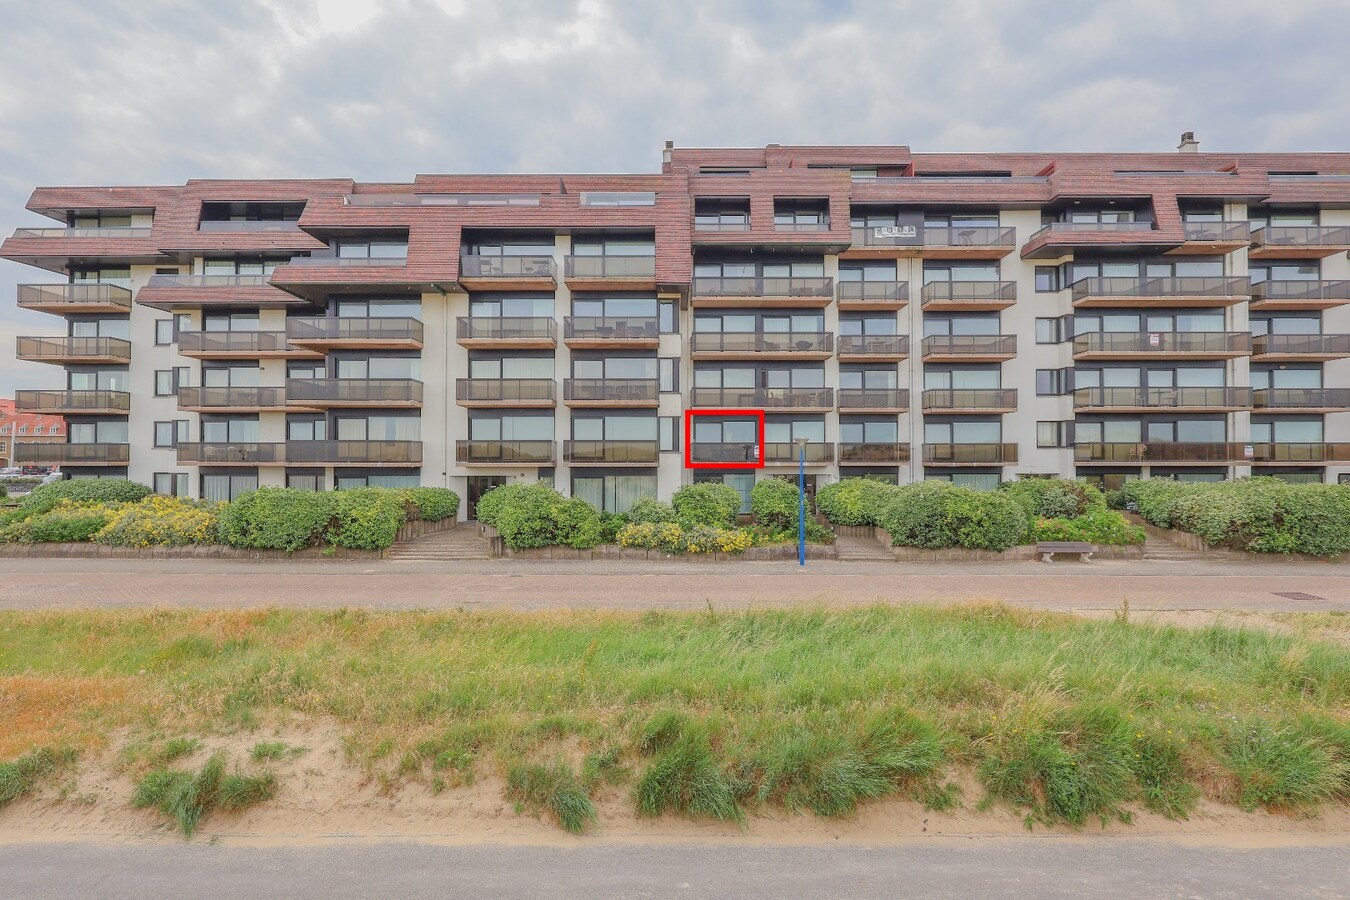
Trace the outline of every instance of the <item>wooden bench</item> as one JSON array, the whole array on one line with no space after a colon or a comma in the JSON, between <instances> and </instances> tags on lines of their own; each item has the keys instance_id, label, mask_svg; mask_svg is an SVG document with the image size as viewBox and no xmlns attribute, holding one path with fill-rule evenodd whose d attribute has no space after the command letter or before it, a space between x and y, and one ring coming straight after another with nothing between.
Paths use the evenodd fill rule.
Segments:
<instances>
[{"instance_id":1,"label":"wooden bench","mask_svg":"<svg viewBox=\"0 0 1350 900\"><path fill-rule=\"evenodd\" d=\"M1085 542L1038 542L1035 546L1036 552L1041 555L1043 563L1050 563L1054 554L1077 554L1083 562L1089 561L1094 550L1093 544Z\"/></svg>"}]
</instances>

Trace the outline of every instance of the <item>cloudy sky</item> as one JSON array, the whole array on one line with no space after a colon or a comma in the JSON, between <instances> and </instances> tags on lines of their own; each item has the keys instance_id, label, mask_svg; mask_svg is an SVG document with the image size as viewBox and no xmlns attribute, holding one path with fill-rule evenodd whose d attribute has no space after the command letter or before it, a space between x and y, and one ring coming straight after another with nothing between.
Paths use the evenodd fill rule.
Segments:
<instances>
[{"instance_id":1,"label":"cloudy sky","mask_svg":"<svg viewBox=\"0 0 1350 900\"><path fill-rule=\"evenodd\" d=\"M36 184L176 184L190 177L353 177L363 180L406 180L416 173L653 171L665 138L684 146L751 146L772 143L906 144L917 150L1171 150L1182 130L1195 130L1206 150L1350 150L1350 0L988 0L833 0L664 0L200 0L0 0L0 232L45 221L22 209ZM54 333L60 320L15 309L14 283L48 276L0 262L0 392L59 384L58 369L13 361L14 335Z\"/></svg>"}]
</instances>

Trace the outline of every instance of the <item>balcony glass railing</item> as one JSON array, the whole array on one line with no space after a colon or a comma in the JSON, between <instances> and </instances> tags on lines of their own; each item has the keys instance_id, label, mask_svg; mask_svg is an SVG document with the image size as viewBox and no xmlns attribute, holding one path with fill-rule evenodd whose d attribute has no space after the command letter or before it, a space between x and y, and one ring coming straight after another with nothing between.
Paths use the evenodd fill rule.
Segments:
<instances>
[{"instance_id":1,"label":"balcony glass railing","mask_svg":"<svg viewBox=\"0 0 1350 900\"><path fill-rule=\"evenodd\" d=\"M461 258L460 273L462 277L483 278L530 278L551 279L555 278L555 266L553 256L543 255L519 256L482 256L470 255Z\"/></svg>"},{"instance_id":2,"label":"balcony glass railing","mask_svg":"<svg viewBox=\"0 0 1350 900\"><path fill-rule=\"evenodd\" d=\"M1128 222L1053 222L1033 233L1031 240L1034 241L1042 236L1059 237L1081 234L1141 234L1153 231L1154 227L1152 222L1144 221L1130 221Z\"/></svg>"},{"instance_id":3,"label":"balcony glass railing","mask_svg":"<svg viewBox=\"0 0 1350 900\"><path fill-rule=\"evenodd\" d=\"M922 290L922 297L924 302L988 303L993 302L1010 304L1016 300L1016 283L1011 281L938 281L925 284Z\"/></svg>"},{"instance_id":4,"label":"balcony glass railing","mask_svg":"<svg viewBox=\"0 0 1350 900\"><path fill-rule=\"evenodd\" d=\"M130 361L132 345L129 341L117 338L103 337L18 337L16 343L16 357L39 361L57 360L105 359L123 361Z\"/></svg>"},{"instance_id":5,"label":"balcony glass railing","mask_svg":"<svg viewBox=\"0 0 1350 900\"><path fill-rule=\"evenodd\" d=\"M839 464L901 464L910 462L910 448L908 444L900 443L839 443L837 450Z\"/></svg>"},{"instance_id":6,"label":"balcony glass railing","mask_svg":"<svg viewBox=\"0 0 1350 900\"><path fill-rule=\"evenodd\" d=\"M1256 409L1306 408L1312 409L1327 408L1350 408L1350 388L1258 388L1251 391L1252 407Z\"/></svg>"},{"instance_id":7,"label":"balcony glass railing","mask_svg":"<svg viewBox=\"0 0 1350 900\"><path fill-rule=\"evenodd\" d=\"M303 318L288 318L286 322L287 339L294 341L395 341L420 342L423 337L423 323L418 319L410 317L307 317Z\"/></svg>"},{"instance_id":8,"label":"balcony glass railing","mask_svg":"<svg viewBox=\"0 0 1350 900\"><path fill-rule=\"evenodd\" d=\"M218 289L224 288L264 286L270 284L270 274L207 274L181 275L153 275L147 282L147 287L161 288Z\"/></svg>"},{"instance_id":9,"label":"balcony glass railing","mask_svg":"<svg viewBox=\"0 0 1350 900\"><path fill-rule=\"evenodd\" d=\"M907 301L909 295L908 282L902 281L839 281L836 287L836 297L837 301L853 302L899 303Z\"/></svg>"},{"instance_id":10,"label":"balcony glass railing","mask_svg":"<svg viewBox=\"0 0 1350 900\"><path fill-rule=\"evenodd\" d=\"M1297 334L1272 334L1252 337L1252 351L1253 356L1282 354L1295 355L1350 355L1350 334L1313 335Z\"/></svg>"},{"instance_id":11,"label":"balcony glass railing","mask_svg":"<svg viewBox=\"0 0 1350 900\"><path fill-rule=\"evenodd\" d=\"M1309 463L1342 462L1350 461L1350 443L1258 443L1253 445L1252 461L1260 463Z\"/></svg>"},{"instance_id":12,"label":"balcony glass railing","mask_svg":"<svg viewBox=\"0 0 1350 900\"><path fill-rule=\"evenodd\" d=\"M1133 443L1078 443L1074 445L1075 462L1144 463L1223 463L1245 459L1244 445L1228 443L1137 442Z\"/></svg>"},{"instance_id":13,"label":"balcony glass railing","mask_svg":"<svg viewBox=\"0 0 1350 900\"><path fill-rule=\"evenodd\" d=\"M297 233L301 230L297 220L252 220L240 221L218 220L202 220L199 224L199 231L206 232L249 233Z\"/></svg>"},{"instance_id":14,"label":"balcony glass railing","mask_svg":"<svg viewBox=\"0 0 1350 900\"><path fill-rule=\"evenodd\" d=\"M771 277L737 276L720 277L698 276L693 279L693 294L701 296L753 297L831 297L835 280L831 277L803 276L799 277Z\"/></svg>"},{"instance_id":15,"label":"balcony glass railing","mask_svg":"<svg viewBox=\"0 0 1350 900\"><path fill-rule=\"evenodd\" d=\"M764 446L765 463L781 463L788 464L797 463L804 454L806 464L819 464L834 462L834 444L809 442L803 447L794 442L766 442Z\"/></svg>"},{"instance_id":16,"label":"balcony glass railing","mask_svg":"<svg viewBox=\"0 0 1350 900\"><path fill-rule=\"evenodd\" d=\"M1117 297L1207 297L1211 296L1240 297L1249 294L1251 286L1248 278L1235 276L1184 276L1180 277L1113 277L1080 279L1071 285L1073 299L1079 299L1096 296Z\"/></svg>"},{"instance_id":17,"label":"balcony glass railing","mask_svg":"<svg viewBox=\"0 0 1350 900\"><path fill-rule=\"evenodd\" d=\"M1168 408L1227 409L1251 407L1252 389L1248 387L1097 387L1076 389L1073 393L1074 407L1131 408L1164 409Z\"/></svg>"},{"instance_id":18,"label":"balcony glass railing","mask_svg":"<svg viewBox=\"0 0 1350 900\"><path fill-rule=\"evenodd\" d=\"M414 379L310 378L294 378L286 380L285 395L291 403L323 403L343 405L369 404L377 406L383 404L412 404L421 403L423 398L423 382Z\"/></svg>"},{"instance_id":19,"label":"balcony glass railing","mask_svg":"<svg viewBox=\"0 0 1350 900\"><path fill-rule=\"evenodd\" d=\"M78 308L94 306L102 306L130 312L133 294L128 288L108 283L68 283L64 284L18 284L17 305L21 308L39 308L58 310L64 307Z\"/></svg>"},{"instance_id":20,"label":"balcony glass railing","mask_svg":"<svg viewBox=\"0 0 1350 900\"><path fill-rule=\"evenodd\" d=\"M909 353L909 335L839 335L838 340L838 352L841 356L850 355L904 356Z\"/></svg>"},{"instance_id":21,"label":"balcony glass railing","mask_svg":"<svg viewBox=\"0 0 1350 900\"><path fill-rule=\"evenodd\" d=\"M933 335L923 339L923 356L958 356L967 357L996 356L1003 357L1015 355L1017 350L1016 335Z\"/></svg>"},{"instance_id":22,"label":"balcony glass railing","mask_svg":"<svg viewBox=\"0 0 1350 900\"><path fill-rule=\"evenodd\" d=\"M690 352L751 353L833 353L833 333L798 332L740 333L718 332L694 332L690 340Z\"/></svg>"},{"instance_id":23,"label":"balcony glass railing","mask_svg":"<svg viewBox=\"0 0 1350 900\"><path fill-rule=\"evenodd\" d=\"M658 321L655 317L649 318L617 317L583 317L573 316L564 319L564 339L617 341L634 340L652 341L659 340L660 335Z\"/></svg>"},{"instance_id":24,"label":"balcony glass railing","mask_svg":"<svg viewBox=\"0 0 1350 900\"><path fill-rule=\"evenodd\" d=\"M1015 246L1015 228L995 226L920 227L917 239L900 227L890 226L875 227L856 227L851 229L851 236L854 246L895 247L1001 248Z\"/></svg>"},{"instance_id":25,"label":"balcony glass railing","mask_svg":"<svg viewBox=\"0 0 1350 900\"><path fill-rule=\"evenodd\" d=\"M54 414L109 411L120 412L130 411L131 397L129 392L109 390L20 390L15 392L15 408L20 411Z\"/></svg>"},{"instance_id":26,"label":"balcony glass railing","mask_svg":"<svg viewBox=\"0 0 1350 900\"><path fill-rule=\"evenodd\" d=\"M1173 332L1127 333L1108 332L1084 334L1074 338L1073 349L1075 353L1132 353L1149 354L1198 353L1243 355L1251 350L1251 335L1243 332Z\"/></svg>"},{"instance_id":27,"label":"balcony glass railing","mask_svg":"<svg viewBox=\"0 0 1350 900\"><path fill-rule=\"evenodd\" d=\"M940 444L924 443L922 447L922 457L924 465L938 466L949 465L998 465L1017 462L1017 443L956 443Z\"/></svg>"},{"instance_id":28,"label":"balcony glass railing","mask_svg":"<svg viewBox=\"0 0 1350 900\"><path fill-rule=\"evenodd\" d=\"M922 392L922 405L925 410L942 409L979 409L1012 410L1017 408L1017 389L927 389Z\"/></svg>"},{"instance_id":29,"label":"balcony glass railing","mask_svg":"<svg viewBox=\"0 0 1350 900\"><path fill-rule=\"evenodd\" d=\"M16 464L47 465L127 465L130 455L130 445L123 443L38 443L25 441L21 439L12 445L13 459Z\"/></svg>"},{"instance_id":30,"label":"balcony glass railing","mask_svg":"<svg viewBox=\"0 0 1350 900\"><path fill-rule=\"evenodd\" d=\"M571 278L648 278L655 276L655 256L582 256L570 255L565 258L565 276Z\"/></svg>"},{"instance_id":31,"label":"balcony glass railing","mask_svg":"<svg viewBox=\"0 0 1350 900\"><path fill-rule=\"evenodd\" d=\"M841 412L857 409L905 410L909 408L909 390L901 388L841 388L837 390L838 406Z\"/></svg>"},{"instance_id":32,"label":"balcony glass railing","mask_svg":"<svg viewBox=\"0 0 1350 900\"><path fill-rule=\"evenodd\" d=\"M551 378L461 378L456 380L456 400L466 402L499 403L532 403L555 401L556 381Z\"/></svg>"},{"instance_id":33,"label":"balcony glass railing","mask_svg":"<svg viewBox=\"0 0 1350 900\"><path fill-rule=\"evenodd\" d=\"M605 379L583 378L569 378L564 381L564 395L566 400L571 401L603 403L632 403L649 404L656 403L659 398L659 382L655 379L631 379L617 378Z\"/></svg>"},{"instance_id":34,"label":"balcony glass railing","mask_svg":"<svg viewBox=\"0 0 1350 900\"><path fill-rule=\"evenodd\" d=\"M1251 286L1251 295L1255 301L1312 301L1333 300L1337 301L1350 300L1350 280L1291 280L1283 281L1276 280L1256 283Z\"/></svg>"},{"instance_id":35,"label":"balcony glass railing","mask_svg":"<svg viewBox=\"0 0 1350 900\"><path fill-rule=\"evenodd\" d=\"M286 460L286 443L230 442L184 442L177 445L177 459L180 464L211 465L252 465L270 463L280 463Z\"/></svg>"},{"instance_id":36,"label":"balcony glass railing","mask_svg":"<svg viewBox=\"0 0 1350 900\"><path fill-rule=\"evenodd\" d=\"M694 441L689 448L690 459L695 462L712 463L753 463L759 461L759 444L754 443L699 442Z\"/></svg>"},{"instance_id":37,"label":"balcony glass railing","mask_svg":"<svg viewBox=\"0 0 1350 900\"><path fill-rule=\"evenodd\" d=\"M515 464L526 465L552 465L556 459L555 441L458 440L456 444L456 461L462 463Z\"/></svg>"},{"instance_id":38,"label":"balcony glass railing","mask_svg":"<svg viewBox=\"0 0 1350 900\"><path fill-rule=\"evenodd\" d=\"M125 238L140 239L150 237L152 229L148 226L108 226L106 227L64 227L42 228L19 228L13 233L13 238L90 238L121 239Z\"/></svg>"},{"instance_id":39,"label":"balcony glass railing","mask_svg":"<svg viewBox=\"0 0 1350 900\"><path fill-rule=\"evenodd\" d=\"M288 343L285 332L240 331L227 332L183 331L178 334L179 352L183 354L200 353L229 353L243 355L251 353L276 353L294 350Z\"/></svg>"},{"instance_id":40,"label":"balcony glass railing","mask_svg":"<svg viewBox=\"0 0 1350 900\"><path fill-rule=\"evenodd\" d=\"M305 464L373 464L378 463L401 464L419 464L422 460L422 442L402 440L324 440L306 441L287 441L285 452L287 462Z\"/></svg>"},{"instance_id":41,"label":"balcony glass railing","mask_svg":"<svg viewBox=\"0 0 1350 900\"><path fill-rule=\"evenodd\" d=\"M457 338L461 340L540 341L552 341L556 339L556 323L552 317L499 317L475 316L473 317L458 317L457 322Z\"/></svg>"},{"instance_id":42,"label":"balcony glass railing","mask_svg":"<svg viewBox=\"0 0 1350 900\"><path fill-rule=\"evenodd\" d=\"M829 409L834 407L834 392L832 388L718 388L696 387L690 390L690 404L696 407L755 408L778 409Z\"/></svg>"},{"instance_id":43,"label":"balcony glass railing","mask_svg":"<svg viewBox=\"0 0 1350 900\"><path fill-rule=\"evenodd\" d=\"M178 405L180 409L201 408L234 408L238 409L281 408L286 405L286 393L284 388L274 387L250 386L252 387L180 387L178 393Z\"/></svg>"},{"instance_id":44,"label":"balcony glass railing","mask_svg":"<svg viewBox=\"0 0 1350 900\"><path fill-rule=\"evenodd\" d=\"M1244 242L1250 239L1250 224L1244 221L1218 221L1206 222L1188 221L1183 223L1184 237L1186 241L1209 242Z\"/></svg>"},{"instance_id":45,"label":"balcony glass railing","mask_svg":"<svg viewBox=\"0 0 1350 900\"><path fill-rule=\"evenodd\" d=\"M658 442L654 441L592 440L569 440L564 442L564 460L571 463L604 464L656 464L659 458Z\"/></svg>"},{"instance_id":46,"label":"balcony glass railing","mask_svg":"<svg viewBox=\"0 0 1350 900\"><path fill-rule=\"evenodd\" d=\"M1350 226L1285 226L1272 225L1255 228L1251 234L1252 243L1258 246L1269 247L1281 246L1293 248L1304 247L1343 247L1350 246Z\"/></svg>"}]
</instances>

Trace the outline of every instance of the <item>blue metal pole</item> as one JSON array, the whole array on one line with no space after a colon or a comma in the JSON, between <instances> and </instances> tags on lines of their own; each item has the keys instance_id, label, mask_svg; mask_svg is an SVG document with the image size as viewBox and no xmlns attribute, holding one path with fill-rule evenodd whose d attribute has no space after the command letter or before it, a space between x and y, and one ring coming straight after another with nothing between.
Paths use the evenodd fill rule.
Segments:
<instances>
[{"instance_id":1,"label":"blue metal pole","mask_svg":"<svg viewBox=\"0 0 1350 900\"><path fill-rule=\"evenodd\" d=\"M806 555L805 525L806 511L806 502L804 472L805 454L805 444L799 446L799 534L798 547L799 565L804 567Z\"/></svg>"}]
</instances>

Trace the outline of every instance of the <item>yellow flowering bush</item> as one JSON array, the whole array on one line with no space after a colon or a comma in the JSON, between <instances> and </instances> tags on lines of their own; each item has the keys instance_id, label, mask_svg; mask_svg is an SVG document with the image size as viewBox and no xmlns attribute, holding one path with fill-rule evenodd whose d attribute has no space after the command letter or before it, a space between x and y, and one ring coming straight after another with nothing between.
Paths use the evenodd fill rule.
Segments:
<instances>
[{"instance_id":1,"label":"yellow flowering bush","mask_svg":"<svg viewBox=\"0 0 1350 900\"><path fill-rule=\"evenodd\" d=\"M755 544L755 537L748 529L730 529L713 526L696 525L686 529L674 522L644 522L627 524L618 530L617 539L620 546L655 549L673 553L707 554L717 552L739 554Z\"/></svg>"},{"instance_id":2,"label":"yellow flowering bush","mask_svg":"<svg viewBox=\"0 0 1350 900\"><path fill-rule=\"evenodd\" d=\"M617 540L620 546L663 550L667 552L682 552L685 548L685 538L684 531L679 524L672 522L643 522L624 525L617 533Z\"/></svg>"},{"instance_id":3,"label":"yellow flowering bush","mask_svg":"<svg viewBox=\"0 0 1350 900\"><path fill-rule=\"evenodd\" d=\"M161 495L153 495L135 503L125 504L110 513L106 525L92 537L95 542L111 545L143 548L160 545L172 546L216 543L216 536L219 504Z\"/></svg>"}]
</instances>

